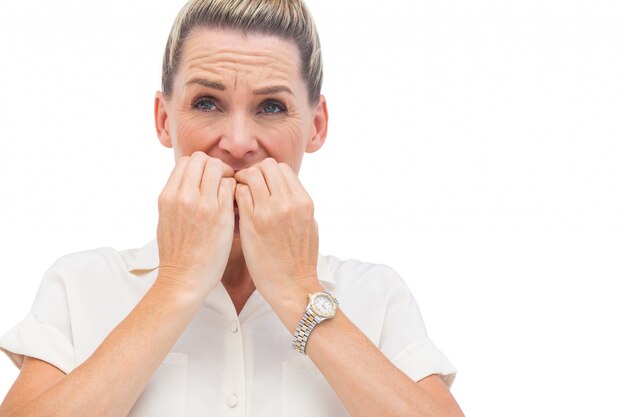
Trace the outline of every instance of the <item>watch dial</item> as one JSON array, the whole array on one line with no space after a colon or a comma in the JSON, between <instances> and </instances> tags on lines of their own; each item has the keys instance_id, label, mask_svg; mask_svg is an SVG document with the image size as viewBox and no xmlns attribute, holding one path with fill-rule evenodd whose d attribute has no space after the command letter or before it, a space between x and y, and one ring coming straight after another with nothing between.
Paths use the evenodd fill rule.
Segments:
<instances>
[{"instance_id":1,"label":"watch dial","mask_svg":"<svg viewBox=\"0 0 626 417\"><path fill-rule=\"evenodd\" d=\"M313 301L313 308L316 313L324 317L328 317L332 316L333 312L333 303L327 295L320 295L315 297Z\"/></svg>"}]
</instances>

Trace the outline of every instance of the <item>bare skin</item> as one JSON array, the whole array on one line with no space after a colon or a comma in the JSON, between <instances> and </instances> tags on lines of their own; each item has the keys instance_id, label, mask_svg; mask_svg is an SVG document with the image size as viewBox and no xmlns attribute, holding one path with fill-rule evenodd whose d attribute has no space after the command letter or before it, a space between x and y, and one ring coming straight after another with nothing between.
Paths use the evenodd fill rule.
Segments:
<instances>
[{"instance_id":1,"label":"bare skin","mask_svg":"<svg viewBox=\"0 0 626 417\"><path fill-rule=\"evenodd\" d=\"M158 135L164 146L173 148L176 159L200 150L224 162L237 171L271 157L287 164L298 173L304 152L314 152L322 146L326 136L327 111L324 98L316 108L309 106L307 91L299 73L299 64L294 66L294 57L300 54L292 43L283 42L283 48L275 48L275 38L247 37L251 43L247 47L227 42L228 32L215 33L216 47L208 48L201 42L188 42L185 46L185 64L177 75L171 100L167 100L162 94L157 94L156 113L163 126ZM237 229L235 234L229 260L222 281L239 313L255 288L245 262ZM274 102L288 107L288 111L272 114L264 114L260 106ZM283 87L292 92L282 91L276 94L255 94L254 92L267 87ZM230 87L226 92L216 88L207 88L203 83L210 82ZM194 103L209 111L202 112L193 107ZM203 102L197 102L203 97L207 99Z\"/></svg>"},{"instance_id":2,"label":"bare skin","mask_svg":"<svg viewBox=\"0 0 626 417\"><path fill-rule=\"evenodd\" d=\"M296 176L304 153L319 150L326 137L328 114L324 96L314 106L309 103L306 86L299 72L299 54L294 44L277 38L203 29L196 31L187 41L171 97L158 92L155 101L156 130L162 144L174 149L176 164L159 198L159 223L157 231L160 263L156 282L132 312L112 331L90 358L67 375L46 362L26 357L20 374L0 408L0 417L35 416L126 416L148 381L209 293L222 281L239 313L256 288L263 296L291 334L303 313L308 293L323 290L316 273L318 238L312 202ZM457 417L464 415L440 377L432 375L416 383L394 366L340 309L335 318L318 326L309 341L307 351L352 417L411 416ZM272 258L271 272L264 260Z\"/></svg>"}]
</instances>

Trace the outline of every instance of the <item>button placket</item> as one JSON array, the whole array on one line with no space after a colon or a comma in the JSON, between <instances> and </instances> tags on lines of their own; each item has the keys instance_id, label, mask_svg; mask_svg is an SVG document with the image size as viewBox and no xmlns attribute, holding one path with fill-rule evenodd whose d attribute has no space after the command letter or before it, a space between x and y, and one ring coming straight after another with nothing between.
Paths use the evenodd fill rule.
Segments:
<instances>
[{"instance_id":1,"label":"button placket","mask_svg":"<svg viewBox=\"0 0 626 417\"><path fill-rule=\"evenodd\" d=\"M224 325L228 330L225 336L226 358L226 366L228 367L227 378L224 382L222 393L228 416L239 416L244 417L245 413L245 394L246 390L245 381L244 356L243 338L241 326L237 316L231 317L229 321Z\"/></svg>"}]
</instances>

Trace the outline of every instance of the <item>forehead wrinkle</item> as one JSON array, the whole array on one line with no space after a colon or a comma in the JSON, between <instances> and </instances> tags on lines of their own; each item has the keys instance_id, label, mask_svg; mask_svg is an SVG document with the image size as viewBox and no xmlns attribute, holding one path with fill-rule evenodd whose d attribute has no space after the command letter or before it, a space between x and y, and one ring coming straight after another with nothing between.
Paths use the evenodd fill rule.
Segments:
<instances>
[{"instance_id":1,"label":"forehead wrinkle","mask_svg":"<svg viewBox=\"0 0 626 417\"><path fill-rule=\"evenodd\" d=\"M262 45L246 49L239 47L225 47L215 46L202 42L194 42L190 39L184 48L183 55L188 55L193 58L198 55L211 56L216 56L220 55L225 56L234 55L240 58L252 59L259 58L279 59L289 61L295 56L299 58L299 52L295 46L287 48L280 48L266 47ZM288 50L293 48L293 51Z\"/></svg>"},{"instance_id":2,"label":"forehead wrinkle","mask_svg":"<svg viewBox=\"0 0 626 417\"><path fill-rule=\"evenodd\" d=\"M285 48L280 47L276 48L277 44L277 39L269 39L267 45L262 42L252 47L247 45L242 48L241 46L233 47L218 45L201 41L196 41L193 38L188 40L186 45L184 46L183 55L187 52L191 55L195 55L196 53L208 55L236 55L250 58L261 57L278 58L290 61L295 56L298 61L300 53L297 47L289 42L284 43ZM278 40L279 44L282 41Z\"/></svg>"},{"instance_id":3,"label":"forehead wrinkle","mask_svg":"<svg viewBox=\"0 0 626 417\"><path fill-rule=\"evenodd\" d=\"M209 59L230 60L235 56L237 60L247 61L257 59L273 60L282 61L288 68L293 68L298 72L301 65L300 51L295 43L278 37L262 35L258 36L247 36L237 31L225 31L198 27L190 33L190 37L183 43L183 63L188 56L190 62L200 57ZM268 62L260 62L265 65Z\"/></svg>"},{"instance_id":4,"label":"forehead wrinkle","mask_svg":"<svg viewBox=\"0 0 626 417\"><path fill-rule=\"evenodd\" d=\"M277 68L272 65L256 66L243 66L221 61L213 65L203 62L195 64L190 66L187 72L187 80L194 78L202 78L221 82L226 85L227 89L231 86L225 81L229 78L236 90L237 83L241 85L251 84L255 87L264 87L259 84L284 84L291 86L292 80L288 74L282 71L282 68Z\"/></svg>"},{"instance_id":5,"label":"forehead wrinkle","mask_svg":"<svg viewBox=\"0 0 626 417\"><path fill-rule=\"evenodd\" d=\"M233 88L235 78L237 78L237 85L235 89L241 85L247 85L254 89L268 87L272 84L286 84L294 90L302 90L298 84L301 79L300 68L301 64L299 51L296 46L287 42L285 47L276 48L278 40L270 38L266 40L248 45L230 45L230 39L223 40L219 37L210 39L207 43L207 38L193 36L186 41L183 50L181 73L183 82L196 78L202 78L222 83L229 89Z\"/></svg>"},{"instance_id":6,"label":"forehead wrinkle","mask_svg":"<svg viewBox=\"0 0 626 417\"><path fill-rule=\"evenodd\" d=\"M271 49L269 48L244 50L228 48L221 48L213 49L202 44L190 45L187 56L183 58L183 62L187 61L191 65L198 61L202 61L214 63L219 62L230 62L241 65L282 67L281 70L288 72L290 71L299 72L300 63L298 58L294 59L293 55L286 51ZM298 57L299 53L294 55Z\"/></svg>"},{"instance_id":7,"label":"forehead wrinkle","mask_svg":"<svg viewBox=\"0 0 626 417\"><path fill-rule=\"evenodd\" d=\"M252 71L260 68L264 71L270 69L287 74L291 73L295 76L296 70L290 63L279 60L275 60L265 56L260 56L252 59L248 58L241 59L241 57L231 55L227 56L218 56L214 55L210 56L205 55L194 59L193 58L188 61L189 68L195 67L206 68L210 66L220 66L226 69L244 69Z\"/></svg>"}]
</instances>

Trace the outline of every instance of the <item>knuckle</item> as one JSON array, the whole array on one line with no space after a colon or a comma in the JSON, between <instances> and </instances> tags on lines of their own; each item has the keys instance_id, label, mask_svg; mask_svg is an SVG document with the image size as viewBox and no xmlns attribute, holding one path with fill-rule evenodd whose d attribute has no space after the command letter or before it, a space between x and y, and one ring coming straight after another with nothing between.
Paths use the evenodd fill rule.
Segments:
<instances>
[{"instance_id":1,"label":"knuckle","mask_svg":"<svg viewBox=\"0 0 626 417\"><path fill-rule=\"evenodd\" d=\"M221 160L212 157L206 156L206 165L212 169L222 168L224 164L223 163Z\"/></svg>"},{"instance_id":2,"label":"knuckle","mask_svg":"<svg viewBox=\"0 0 626 417\"><path fill-rule=\"evenodd\" d=\"M282 201L278 206L277 211L282 214L288 214L293 211L294 207L291 201Z\"/></svg>"},{"instance_id":3,"label":"knuckle","mask_svg":"<svg viewBox=\"0 0 626 417\"><path fill-rule=\"evenodd\" d=\"M179 198L179 205L184 209L188 210L196 207L197 206L196 199L192 196L188 194L182 194Z\"/></svg>"},{"instance_id":4,"label":"knuckle","mask_svg":"<svg viewBox=\"0 0 626 417\"><path fill-rule=\"evenodd\" d=\"M272 216L270 212L266 210L260 210L254 214L257 220L260 224L266 224L264 225L271 223L272 219Z\"/></svg>"},{"instance_id":5,"label":"knuckle","mask_svg":"<svg viewBox=\"0 0 626 417\"><path fill-rule=\"evenodd\" d=\"M158 200L158 204L159 208L163 208L168 206L171 205L172 198L169 192L164 191L159 195Z\"/></svg>"},{"instance_id":6,"label":"knuckle","mask_svg":"<svg viewBox=\"0 0 626 417\"><path fill-rule=\"evenodd\" d=\"M205 153L201 151L194 151L191 156L191 158L199 159L201 160L209 158L207 157L209 156Z\"/></svg>"},{"instance_id":7,"label":"knuckle","mask_svg":"<svg viewBox=\"0 0 626 417\"><path fill-rule=\"evenodd\" d=\"M215 212L215 207L211 202L207 201L203 201L197 206L197 210L199 215L204 218L209 217Z\"/></svg>"},{"instance_id":8,"label":"knuckle","mask_svg":"<svg viewBox=\"0 0 626 417\"><path fill-rule=\"evenodd\" d=\"M299 209L307 213L312 213L314 209L314 205L312 200L309 198L300 198L298 202L298 205Z\"/></svg>"},{"instance_id":9,"label":"knuckle","mask_svg":"<svg viewBox=\"0 0 626 417\"><path fill-rule=\"evenodd\" d=\"M266 158L262 161L263 166L264 165L270 166L272 165L276 165L277 163L277 162L274 158L270 157Z\"/></svg>"}]
</instances>

